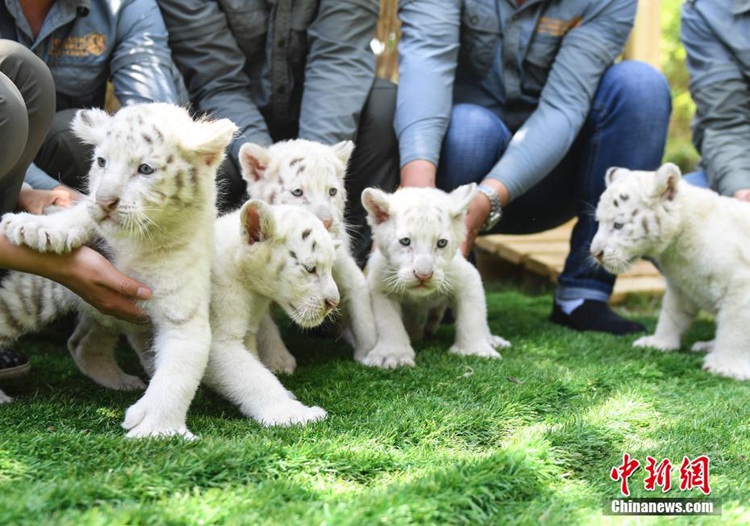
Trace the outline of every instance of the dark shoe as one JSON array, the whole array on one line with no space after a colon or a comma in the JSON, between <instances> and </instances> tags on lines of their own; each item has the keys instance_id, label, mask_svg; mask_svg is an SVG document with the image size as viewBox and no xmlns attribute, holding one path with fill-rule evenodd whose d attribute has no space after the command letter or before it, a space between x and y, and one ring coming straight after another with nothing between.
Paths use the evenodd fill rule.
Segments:
<instances>
[{"instance_id":1,"label":"dark shoe","mask_svg":"<svg viewBox=\"0 0 750 526\"><path fill-rule=\"evenodd\" d=\"M593 331L609 333L615 335L622 335L647 331L642 324L624 318L613 311L605 301L586 300L570 313L566 314L555 301L550 319L554 323L580 331Z\"/></svg>"},{"instance_id":2,"label":"dark shoe","mask_svg":"<svg viewBox=\"0 0 750 526\"><path fill-rule=\"evenodd\" d=\"M30 365L26 356L16 352L7 350L5 351L0 351L0 379L9 379L21 376L27 373L30 369Z\"/></svg>"}]
</instances>

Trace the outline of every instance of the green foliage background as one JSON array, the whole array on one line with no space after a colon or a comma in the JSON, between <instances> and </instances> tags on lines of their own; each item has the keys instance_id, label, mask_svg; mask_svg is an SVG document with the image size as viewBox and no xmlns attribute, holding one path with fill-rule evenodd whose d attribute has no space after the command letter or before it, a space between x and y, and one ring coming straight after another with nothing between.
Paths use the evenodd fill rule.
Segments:
<instances>
[{"instance_id":1,"label":"green foliage background","mask_svg":"<svg viewBox=\"0 0 750 526\"><path fill-rule=\"evenodd\" d=\"M673 110L665 156L665 160L678 164L684 172L690 171L696 167L699 157L691 141L690 122L695 111L695 107L689 93L688 86L689 77L685 62L685 51L680 42L679 34L680 30L680 10L683 0L662 0L661 19L662 30L661 51L661 62L662 70L669 81L672 93Z\"/></svg>"}]
</instances>

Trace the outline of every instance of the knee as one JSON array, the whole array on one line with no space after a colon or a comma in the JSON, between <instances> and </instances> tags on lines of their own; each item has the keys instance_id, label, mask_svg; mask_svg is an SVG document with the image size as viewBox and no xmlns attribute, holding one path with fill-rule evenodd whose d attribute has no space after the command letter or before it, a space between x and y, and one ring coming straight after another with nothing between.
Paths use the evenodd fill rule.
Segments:
<instances>
[{"instance_id":1,"label":"knee","mask_svg":"<svg viewBox=\"0 0 750 526\"><path fill-rule=\"evenodd\" d=\"M452 109L450 123L446 132L444 148L474 151L479 147L495 154L500 151L504 150L511 137L511 133L501 120L489 110L480 106L472 104L456 104Z\"/></svg>"},{"instance_id":2,"label":"knee","mask_svg":"<svg viewBox=\"0 0 750 526\"><path fill-rule=\"evenodd\" d=\"M11 168L15 166L25 149L29 126L26 106L20 94L13 84L7 77L0 73L0 116L0 142L3 146L0 156L0 179L4 179Z\"/></svg>"},{"instance_id":3,"label":"knee","mask_svg":"<svg viewBox=\"0 0 750 526\"><path fill-rule=\"evenodd\" d=\"M671 96L668 81L662 73L652 66L644 62L633 60L627 60L611 66L606 72L602 80L602 86L613 90L621 106L628 111L632 110L641 113L646 113L655 118L661 116L668 119L671 109Z\"/></svg>"},{"instance_id":4,"label":"knee","mask_svg":"<svg viewBox=\"0 0 750 526\"><path fill-rule=\"evenodd\" d=\"M44 116L47 121L51 120L55 110L56 95L53 77L47 65L31 51L24 46L10 40L0 40L0 72L6 75L18 89L30 113Z\"/></svg>"}]
</instances>

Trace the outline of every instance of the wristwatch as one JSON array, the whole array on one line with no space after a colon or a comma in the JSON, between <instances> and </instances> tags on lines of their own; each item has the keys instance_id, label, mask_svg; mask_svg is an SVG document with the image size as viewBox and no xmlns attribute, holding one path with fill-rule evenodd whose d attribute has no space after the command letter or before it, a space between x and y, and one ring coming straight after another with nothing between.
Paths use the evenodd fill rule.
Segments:
<instances>
[{"instance_id":1,"label":"wristwatch","mask_svg":"<svg viewBox=\"0 0 750 526\"><path fill-rule=\"evenodd\" d=\"M489 200L491 204L491 209L489 214L481 228L480 232L484 233L492 229L500 220L502 216L502 209L499 197L496 191L490 186L481 184L477 186L477 190L485 195Z\"/></svg>"}]
</instances>

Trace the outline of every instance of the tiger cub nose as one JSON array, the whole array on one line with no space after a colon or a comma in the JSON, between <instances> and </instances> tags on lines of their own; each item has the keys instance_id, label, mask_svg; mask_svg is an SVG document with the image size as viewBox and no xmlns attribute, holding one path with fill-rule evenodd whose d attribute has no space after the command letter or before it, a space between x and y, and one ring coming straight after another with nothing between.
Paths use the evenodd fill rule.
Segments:
<instances>
[{"instance_id":1,"label":"tiger cub nose","mask_svg":"<svg viewBox=\"0 0 750 526\"><path fill-rule=\"evenodd\" d=\"M97 204L103 209L110 212L116 209L116 208L119 203L119 198L104 198L96 200Z\"/></svg>"}]
</instances>

